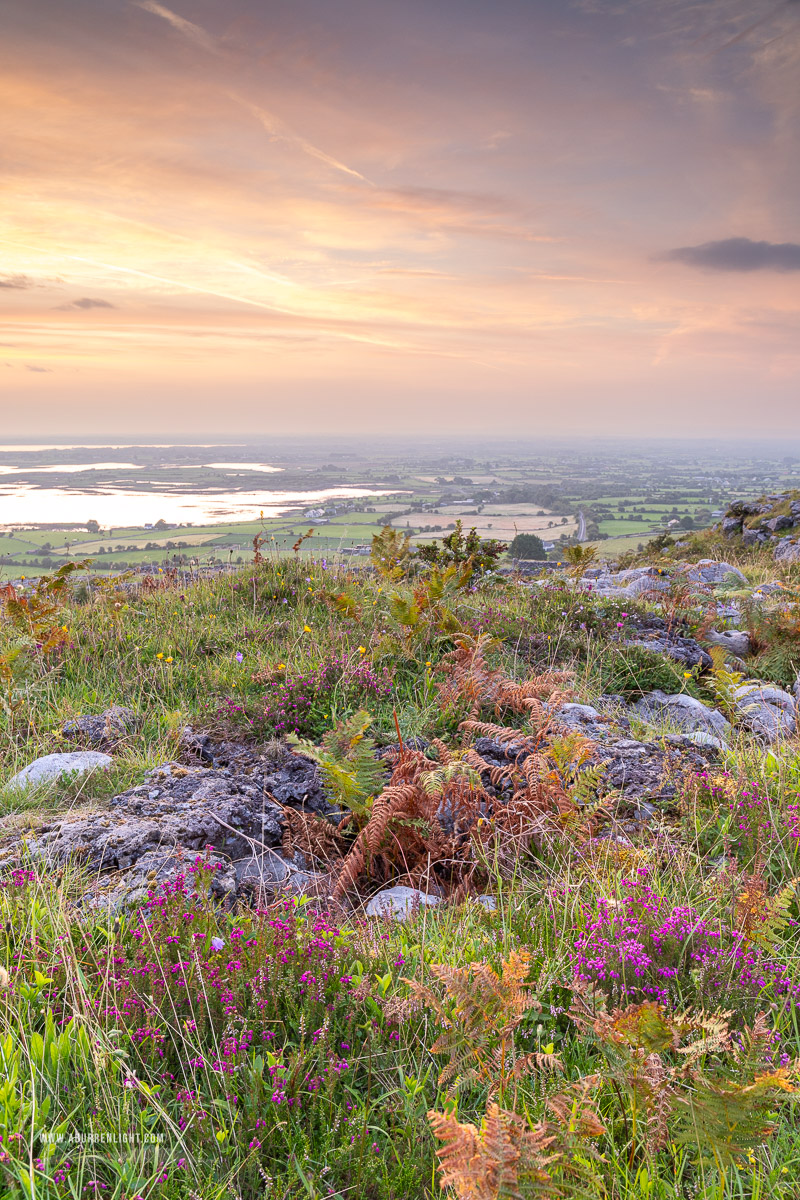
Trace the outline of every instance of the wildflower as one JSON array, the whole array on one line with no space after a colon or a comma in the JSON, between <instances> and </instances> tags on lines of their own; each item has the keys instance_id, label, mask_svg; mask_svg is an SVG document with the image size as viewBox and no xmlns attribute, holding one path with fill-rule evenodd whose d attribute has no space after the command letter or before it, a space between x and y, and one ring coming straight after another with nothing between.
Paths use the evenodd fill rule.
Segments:
<instances>
[{"instance_id":1,"label":"wildflower","mask_svg":"<svg viewBox=\"0 0 800 1200\"><path fill-rule=\"evenodd\" d=\"M430 668L432 666L432 662L430 661L426 661L426 667Z\"/></svg>"},{"instance_id":2,"label":"wildflower","mask_svg":"<svg viewBox=\"0 0 800 1200\"><path fill-rule=\"evenodd\" d=\"M362 655L366 653L366 650L364 646L359 646L358 648L358 652Z\"/></svg>"},{"instance_id":3,"label":"wildflower","mask_svg":"<svg viewBox=\"0 0 800 1200\"><path fill-rule=\"evenodd\" d=\"M237 662L240 663L243 661L243 657L244 657L241 651L237 651L234 657Z\"/></svg>"},{"instance_id":4,"label":"wildflower","mask_svg":"<svg viewBox=\"0 0 800 1200\"><path fill-rule=\"evenodd\" d=\"M216 936L211 939L211 948L213 952L220 952L223 948L225 944L224 940L220 937Z\"/></svg>"},{"instance_id":5,"label":"wildflower","mask_svg":"<svg viewBox=\"0 0 800 1200\"><path fill-rule=\"evenodd\" d=\"M692 677L692 671L683 672L684 678L688 679Z\"/></svg>"},{"instance_id":6,"label":"wildflower","mask_svg":"<svg viewBox=\"0 0 800 1200\"><path fill-rule=\"evenodd\" d=\"M303 630L305 632L312 632L311 627L307 626L309 625L304 625Z\"/></svg>"},{"instance_id":7,"label":"wildflower","mask_svg":"<svg viewBox=\"0 0 800 1200\"><path fill-rule=\"evenodd\" d=\"M163 652L160 652L156 655L157 659L162 659L165 657L164 656Z\"/></svg>"},{"instance_id":8,"label":"wildflower","mask_svg":"<svg viewBox=\"0 0 800 1200\"><path fill-rule=\"evenodd\" d=\"M168 656L165 661L169 664L171 664L174 660L172 656Z\"/></svg>"}]
</instances>

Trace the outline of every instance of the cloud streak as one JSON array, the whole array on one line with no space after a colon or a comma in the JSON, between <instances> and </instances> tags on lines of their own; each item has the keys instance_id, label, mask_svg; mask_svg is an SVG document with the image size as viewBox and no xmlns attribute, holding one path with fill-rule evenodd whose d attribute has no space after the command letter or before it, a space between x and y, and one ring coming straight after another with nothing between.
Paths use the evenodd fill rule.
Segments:
<instances>
[{"instance_id":1,"label":"cloud streak","mask_svg":"<svg viewBox=\"0 0 800 1200\"><path fill-rule=\"evenodd\" d=\"M36 286L34 282L28 276L20 274L10 276L0 277L0 289L13 290L25 290Z\"/></svg>"},{"instance_id":2,"label":"cloud streak","mask_svg":"<svg viewBox=\"0 0 800 1200\"><path fill-rule=\"evenodd\" d=\"M214 39L200 26L180 16L171 10L153 0L131 0L134 6L161 18L190 41L194 44L207 51L215 54L219 53L219 49Z\"/></svg>"},{"instance_id":3,"label":"cloud streak","mask_svg":"<svg viewBox=\"0 0 800 1200\"><path fill-rule=\"evenodd\" d=\"M84 297L57 307L60 311L102 309L112 309L117 307L106 300L88 297Z\"/></svg>"},{"instance_id":4,"label":"cloud streak","mask_svg":"<svg viewBox=\"0 0 800 1200\"><path fill-rule=\"evenodd\" d=\"M704 270L734 272L772 271L785 272L800 271L800 244L791 242L775 243L764 241L755 241L745 237L734 237L690 246L681 247L668 251L659 257L664 260L674 262Z\"/></svg>"},{"instance_id":5,"label":"cloud streak","mask_svg":"<svg viewBox=\"0 0 800 1200\"><path fill-rule=\"evenodd\" d=\"M333 169L366 183L371 183L363 174L328 154L292 130L278 117L274 114L240 96L231 93L231 98L250 112L269 134L271 138L297 148L305 154L322 162Z\"/></svg>"}]
</instances>

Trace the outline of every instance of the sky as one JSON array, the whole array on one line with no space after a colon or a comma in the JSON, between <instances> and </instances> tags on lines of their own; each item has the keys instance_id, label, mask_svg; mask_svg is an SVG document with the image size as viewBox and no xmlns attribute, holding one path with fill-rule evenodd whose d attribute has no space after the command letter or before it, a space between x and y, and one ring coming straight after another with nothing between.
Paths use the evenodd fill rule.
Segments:
<instances>
[{"instance_id":1,"label":"sky","mask_svg":"<svg viewBox=\"0 0 800 1200\"><path fill-rule=\"evenodd\" d=\"M151 0L0 0L0 418L4 435L102 433L462 432L503 436L549 434L757 435L800 433L800 0Z\"/></svg>"}]
</instances>

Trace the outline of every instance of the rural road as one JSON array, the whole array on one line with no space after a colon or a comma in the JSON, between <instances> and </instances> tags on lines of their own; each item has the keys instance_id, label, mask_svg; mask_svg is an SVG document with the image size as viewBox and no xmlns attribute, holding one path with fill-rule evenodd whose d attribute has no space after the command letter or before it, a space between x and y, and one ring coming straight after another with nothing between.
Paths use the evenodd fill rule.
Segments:
<instances>
[{"instance_id":1,"label":"rural road","mask_svg":"<svg viewBox=\"0 0 800 1200\"><path fill-rule=\"evenodd\" d=\"M583 511L579 509L578 516L578 527L576 537L578 542L584 542L586 535L586 523Z\"/></svg>"}]
</instances>

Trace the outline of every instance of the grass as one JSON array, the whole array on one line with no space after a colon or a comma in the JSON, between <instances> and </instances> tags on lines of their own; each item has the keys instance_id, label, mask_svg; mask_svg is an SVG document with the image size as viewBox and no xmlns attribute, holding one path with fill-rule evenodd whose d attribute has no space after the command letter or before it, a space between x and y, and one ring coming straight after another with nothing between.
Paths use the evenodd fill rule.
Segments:
<instances>
[{"instance_id":1,"label":"grass","mask_svg":"<svg viewBox=\"0 0 800 1200\"><path fill-rule=\"evenodd\" d=\"M800 984L794 880L798 875L800 752L794 740L768 752L738 730L731 750L705 778L690 779L650 828L621 834L623 816L567 816L512 854L485 852L478 877L496 908L457 896L400 924L365 917L358 903L328 912L288 897L264 909L224 908L212 900L204 860L187 859L184 876L138 909L110 914L80 904L85 882L78 863L47 870L21 850L0 877L0 1196L63 1197L278 1200L499 1195L484 1176L482 1191L443 1186L429 1110L478 1128L492 1101L551 1138L548 1183L519 1167L519 1194L669 1200L699 1196L714 1200L796 1197L800 1150L794 1103L800 1037L794 1003ZM647 606L597 599L556 580L541 588L495 579L454 587L414 625L399 602L425 581L397 581L294 555L178 589L74 583L51 613L0 627L2 782L39 755L69 748L60 730L68 718L122 704L134 709L138 722L115 751L113 769L33 796L0 787L1 855L9 856L18 833L104 804L155 765L175 757L183 724L264 744L292 724L315 742L355 709L368 709L377 743L439 736L457 752L464 709L441 700L455 629L494 637L490 667L517 682L554 666L573 669L575 698L589 701L627 670L633 691L659 685L670 664L614 649L617 631ZM514 960L524 964L523 992L491 992ZM681 1039L711 1039L696 1023L701 1011L720 1024L706 1048L678 1052ZM484 718L525 727L525 714L485 711ZM771 575L766 561L746 560L753 584ZM47 652L38 619L64 633ZM631 734L658 740L666 730L634 724ZM704 614L689 608L681 615L695 629ZM578 777L562 768L567 797ZM452 1053L458 1066L454 1078L442 1073ZM287 722L290 695L304 699ZM760 1018L769 1032L747 1041Z\"/></svg>"}]
</instances>

